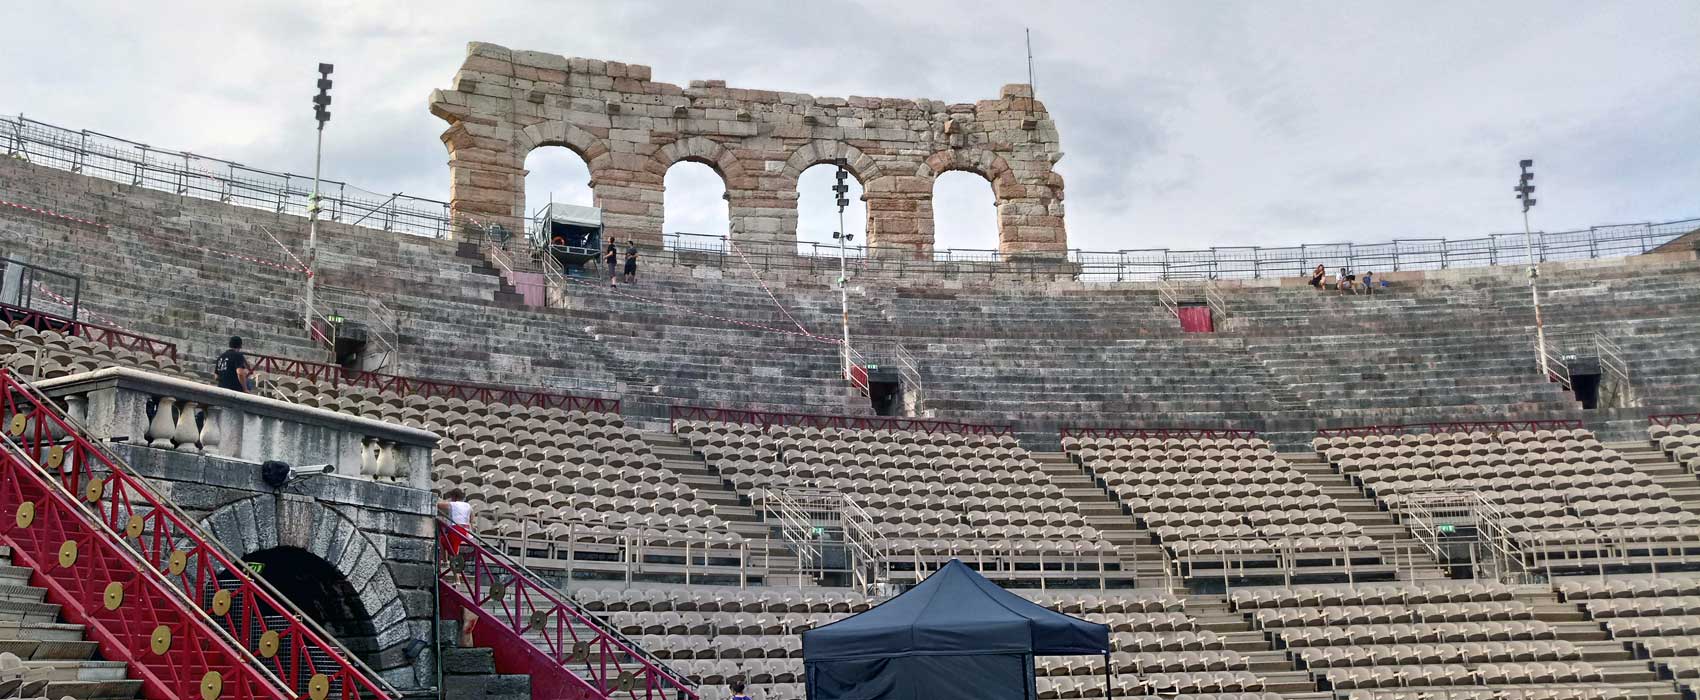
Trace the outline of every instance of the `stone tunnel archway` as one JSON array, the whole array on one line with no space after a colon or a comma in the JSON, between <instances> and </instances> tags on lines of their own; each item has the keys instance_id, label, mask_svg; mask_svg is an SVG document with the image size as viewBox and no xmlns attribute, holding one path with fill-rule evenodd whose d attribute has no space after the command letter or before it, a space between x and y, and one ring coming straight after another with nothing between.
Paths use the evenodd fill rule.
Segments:
<instances>
[{"instance_id":1,"label":"stone tunnel archway","mask_svg":"<svg viewBox=\"0 0 1700 700\"><path fill-rule=\"evenodd\" d=\"M416 664L407 657L407 646L414 640L430 641L429 630L409 621L410 613L384 554L354 522L335 509L310 498L287 495L275 497L267 495L240 499L209 513L200 523L210 534L245 562L262 564L260 575L365 662L392 682L412 682Z\"/></svg>"}]
</instances>

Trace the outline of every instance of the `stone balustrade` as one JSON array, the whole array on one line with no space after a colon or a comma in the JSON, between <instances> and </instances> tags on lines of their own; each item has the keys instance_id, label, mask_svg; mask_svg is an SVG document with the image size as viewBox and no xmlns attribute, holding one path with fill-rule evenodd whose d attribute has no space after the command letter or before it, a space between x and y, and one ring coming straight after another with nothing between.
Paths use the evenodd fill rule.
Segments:
<instances>
[{"instance_id":1,"label":"stone balustrade","mask_svg":"<svg viewBox=\"0 0 1700 700\"><path fill-rule=\"evenodd\" d=\"M125 368L109 368L42 381L38 385L46 394L62 401L67 413L86 425L95 439L121 439L133 445L256 463L277 459L297 467L331 464L337 477L399 484L426 490L431 487L431 454L439 437L427 431L224 389L164 375Z\"/></svg>"}]
</instances>

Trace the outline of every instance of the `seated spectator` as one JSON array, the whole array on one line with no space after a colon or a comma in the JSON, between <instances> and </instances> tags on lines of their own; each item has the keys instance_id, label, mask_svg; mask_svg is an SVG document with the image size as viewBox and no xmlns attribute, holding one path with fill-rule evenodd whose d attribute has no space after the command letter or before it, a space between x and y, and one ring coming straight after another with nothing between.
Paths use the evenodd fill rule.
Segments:
<instances>
[{"instance_id":1,"label":"seated spectator","mask_svg":"<svg viewBox=\"0 0 1700 700\"><path fill-rule=\"evenodd\" d=\"M1338 273L1337 290L1342 293L1353 288L1356 277L1346 267L1340 267Z\"/></svg>"},{"instance_id":2,"label":"seated spectator","mask_svg":"<svg viewBox=\"0 0 1700 700\"><path fill-rule=\"evenodd\" d=\"M1326 269L1323 264L1318 264L1313 271L1309 284L1318 290L1322 289L1325 283Z\"/></svg>"}]
</instances>

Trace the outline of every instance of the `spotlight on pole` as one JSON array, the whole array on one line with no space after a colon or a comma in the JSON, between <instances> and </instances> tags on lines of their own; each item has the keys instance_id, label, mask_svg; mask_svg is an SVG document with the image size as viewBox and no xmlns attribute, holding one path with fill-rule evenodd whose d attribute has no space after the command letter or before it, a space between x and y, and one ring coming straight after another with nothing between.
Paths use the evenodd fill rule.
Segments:
<instances>
[{"instance_id":1,"label":"spotlight on pole","mask_svg":"<svg viewBox=\"0 0 1700 700\"><path fill-rule=\"evenodd\" d=\"M1520 175L1514 188L1515 196L1521 203L1525 227L1525 243L1536 335L1535 342L1539 369L1544 377L1553 378L1550 369L1547 349L1544 339L1544 329L1538 288L1539 268L1534 252L1532 231L1529 221L1529 210L1536 205L1537 201L1533 196L1535 190L1532 158L1519 161Z\"/></svg>"},{"instance_id":2,"label":"spotlight on pole","mask_svg":"<svg viewBox=\"0 0 1700 700\"><path fill-rule=\"evenodd\" d=\"M333 64L325 63L319 63L318 70L320 77L317 82L319 93L313 97L315 117L320 129L329 121L330 117L329 107L331 103L331 97L329 93L333 83L329 76L334 70Z\"/></svg>"},{"instance_id":3,"label":"spotlight on pole","mask_svg":"<svg viewBox=\"0 0 1700 700\"><path fill-rule=\"evenodd\" d=\"M311 333L315 314L315 297L317 222L321 210L320 179L324 128L331 116L330 111L332 81L329 77L335 68L331 63L318 63L319 77L316 84L318 91L312 100L317 128L313 188L308 204L309 227L306 257L307 268L302 301L304 306L303 319L306 329Z\"/></svg>"}]
</instances>

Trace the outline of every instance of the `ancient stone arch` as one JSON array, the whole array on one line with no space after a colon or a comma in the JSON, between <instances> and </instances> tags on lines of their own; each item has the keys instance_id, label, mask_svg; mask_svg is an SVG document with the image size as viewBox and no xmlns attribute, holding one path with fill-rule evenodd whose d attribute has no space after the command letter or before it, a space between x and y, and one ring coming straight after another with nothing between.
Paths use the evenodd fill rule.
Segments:
<instances>
[{"instance_id":1,"label":"ancient stone arch","mask_svg":"<svg viewBox=\"0 0 1700 700\"><path fill-rule=\"evenodd\" d=\"M225 504L202 519L201 524L216 539L240 557L286 548L298 549L321 560L340 574L358 595L357 606L369 619L374 636L372 657L385 660L372 664L378 672L407 666L400 648L413 639L428 639L428 630L411 629L408 620L410 616L384 554L350 518L310 498L277 499L270 496L255 496Z\"/></svg>"},{"instance_id":2,"label":"ancient stone arch","mask_svg":"<svg viewBox=\"0 0 1700 700\"><path fill-rule=\"evenodd\" d=\"M660 245L665 169L682 159L709 163L726 181L733 238L742 246L796 250L796 179L808 166L843 156L861 181L868 207L868 242L884 254L929 256L933 247L932 182L937 173L956 168L977 171L991 179L999 211L1000 248L1006 256L1063 257L1067 247L1061 181L1052 168L1062 155L1054 122L1026 84L1004 85L997 99L952 105L937 100L858 97L841 98L729 87L719 80L692 81L688 87L652 81L650 67L503 48L474 42L450 89L432 91L430 110L450 124L442 136L450 156L452 212L497 221L517 229L524 214L524 156L535 146L559 144L576 150L590 166L593 190L611 236Z\"/></svg>"}]
</instances>

